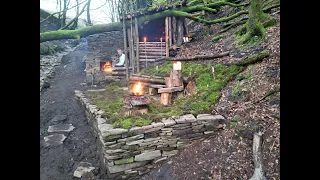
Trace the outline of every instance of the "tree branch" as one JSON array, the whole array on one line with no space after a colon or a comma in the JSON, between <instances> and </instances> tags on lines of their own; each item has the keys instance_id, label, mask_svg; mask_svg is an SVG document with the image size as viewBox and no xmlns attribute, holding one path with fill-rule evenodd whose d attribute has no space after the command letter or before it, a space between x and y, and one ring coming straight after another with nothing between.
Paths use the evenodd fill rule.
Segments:
<instances>
[{"instance_id":1,"label":"tree branch","mask_svg":"<svg viewBox=\"0 0 320 180\"><path fill-rule=\"evenodd\" d=\"M44 22L54 15L57 14L61 13L64 11L61 11L53 13L44 19L45 20L40 21L40 24ZM80 5L81 4L82 4L88 0L86 0L78 4L67 9L68 10L72 9Z\"/></svg>"},{"instance_id":2,"label":"tree branch","mask_svg":"<svg viewBox=\"0 0 320 180\"><path fill-rule=\"evenodd\" d=\"M80 13L67 24L63 27L60 29L63 30L67 28L67 27L71 25L74 21L78 19L78 18L84 11L88 4L88 2L83 8Z\"/></svg>"}]
</instances>

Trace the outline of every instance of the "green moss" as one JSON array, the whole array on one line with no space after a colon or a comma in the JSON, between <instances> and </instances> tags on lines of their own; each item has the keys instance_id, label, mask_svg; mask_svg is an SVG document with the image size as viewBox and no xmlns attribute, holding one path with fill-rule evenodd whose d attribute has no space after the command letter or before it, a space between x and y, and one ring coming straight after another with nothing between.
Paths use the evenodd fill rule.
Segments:
<instances>
[{"instance_id":1,"label":"green moss","mask_svg":"<svg viewBox=\"0 0 320 180\"><path fill-rule=\"evenodd\" d=\"M212 38L213 43L214 42L215 42L220 39L224 37L223 35L219 35Z\"/></svg>"},{"instance_id":2,"label":"green moss","mask_svg":"<svg viewBox=\"0 0 320 180\"><path fill-rule=\"evenodd\" d=\"M116 160L114 162L115 165L125 164L132 163L134 160L134 158L132 157L128 158L127 158Z\"/></svg>"},{"instance_id":3,"label":"green moss","mask_svg":"<svg viewBox=\"0 0 320 180\"><path fill-rule=\"evenodd\" d=\"M240 82L238 81L236 81L236 84L231 93L231 95L235 97L236 96L240 96L241 95L240 86Z\"/></svg>"},{"instance_id":4,"label":"green moss","mask_svg":"<svg viewBox=\"0 0 320 180\"><path fill-rule=\"evenodd\" d=\"M239 117L238 115L235 115L231 121L230 124L230 128L235 127L237 124Z\"/></svg>"},{"instance_id":5,"label":"green moss","mask_svg":"<svg viewBox=\"0 0 320 180\"><path fill-rule=\"evenodd\" d=\"M51 55L55 53L55 52L59 52L63 51L63 47L61 43L59 42L56 42L52 43L40 44L40 55Z\"/></svg>"},{"instance_id":6,"label":"green moss","mask_svg":"<svg viewBox=\"0 0 320 180\"><path fill-rule=\"evenodd\" d=\"M220 64L210 65L199 64L191 62L182 63L182 75L186 77L194 77L197 87L197 94L177 99L174 100L172 105L168 106L163 106L159 104L152 104L150 109L155 111L157 114L154 113L153 117L161 117L175 115L179 115L185 113L190 113L194 114L203 113L208 113L210 105L217 103L220 97L220 92L227 82L233 79L240 72L244 70L244 67L233 65L227 66ZM168 76L173 65L169 62L158 66L159 75L163 75ZM149 67L141 71L141 74L150 75L156 75L156 67ZM215 76L212 75L211 68L213 65L215 69Z\"/></svg>"}]
</instances>

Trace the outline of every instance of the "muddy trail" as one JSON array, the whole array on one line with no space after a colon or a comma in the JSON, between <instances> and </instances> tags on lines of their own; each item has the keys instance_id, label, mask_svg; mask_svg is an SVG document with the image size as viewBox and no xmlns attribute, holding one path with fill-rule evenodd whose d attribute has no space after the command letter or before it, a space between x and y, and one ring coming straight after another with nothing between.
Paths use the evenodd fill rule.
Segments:
<instances>
[{"instance_id":1,"label":"muddy trail","mask_svg":"<svg viewBox=\"0 0 320 180\"><path fill-rule=\"evenodd\" d=\"M72 176L77 167L83 163L90 163L90 166L96 168L87 175L81 177L81 179L102 179L100 173L99 166L100 168L96 145L96 139L93 134L91 128L86 119L84 109L77 101L74 95L74 90L83 90L86 88L80 85L84 80L85 76L84 68L86 67L82 60L85 54L79 47L68 55L67 55L62 58L61 66L56 68L55 75L50 82L50 88L44 90L40 97L40 180L66 180L79 179ZM60 126L60 132L48 132L49 127L55 125ZM46 137L52 137L49 141L45 142ZM57 143L60 139L62 143ZM53 131L57 131L57 129L53 129Z\"/></svg>"}]
</instances>

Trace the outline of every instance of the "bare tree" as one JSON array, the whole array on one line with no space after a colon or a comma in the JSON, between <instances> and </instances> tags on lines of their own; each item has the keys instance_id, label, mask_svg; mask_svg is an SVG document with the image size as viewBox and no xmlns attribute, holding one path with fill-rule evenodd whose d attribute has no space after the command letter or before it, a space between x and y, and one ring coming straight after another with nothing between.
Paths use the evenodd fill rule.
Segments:
<instances>
[{"instance_id":1,"label":"bare tree","mask_svg":"<svg viewBox=\"0 0 320 180\"><path fill-rule=\"evenodd\" d=\"M71 29L76 29L78 25L79 10L79 0L76 0L77 5L76 10L76 15L74 23ZM87 2L89 3L90 0Z\"/></svg>"},{"instance_id":2,"label":"bare tree","mask_svg":"<svg viewBox=\"0 0 320 180\"><path fill-rule=\"evenodd\" d=\"M85 10L88 4L89 3L86 3L80 12L81 13L78 13L76 17L75 17L69 22L67 23L69 24L67 24L61 28L60 29L62 30L68 28L73 22L74 24L74 21L78 19L78 18Z\"/></svg>"}]
</instances>

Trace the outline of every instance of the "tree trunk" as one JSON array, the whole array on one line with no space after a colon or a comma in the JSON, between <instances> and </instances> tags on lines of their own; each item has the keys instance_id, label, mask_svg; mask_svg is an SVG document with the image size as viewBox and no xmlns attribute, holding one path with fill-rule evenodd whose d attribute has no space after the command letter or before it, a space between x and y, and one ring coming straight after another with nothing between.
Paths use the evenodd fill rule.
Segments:
<instances>
[{"instance_id":1,"label":"tree trunk","mask_svg":"<svg viewBox=\"0 0 320 180\"><path fill-rule=\"evenodd\" d=\"M169 28L168 30L169 26L169 22L168 18L170 17L166 17L165 20L165 46L166 50L165 48L166 56L167 58L169 55Z\"/></svg>"},{"instance_id":2,"label":"tree trunk","mask_svg":"<svg viewBox=\"0 0 320 180\"><path fill-rule=\"evenodd\" d=\"M84 12L87 5L88 4L84 5L84 6L79 14L74 18L67 24L60 29L63 30L67 28L76 20L77 20L80 15ZM76 36L77 40L79 37L80 36Z\"/></svg>"},{"instance_id":3,"label":"tree trunk","mask_svg":"<svg viewBox=\"0 0 320 180\"><path fill-rule=\"evenodd\" d=\"M66 23L66 19L67 9L67 0L63 0L63 12L61 22L61 27L64 27Z\"/></svg>"},{"instance_id":4,"label":"tree trunk","mask_svg":"<svg viewBox=\"0 0 320 180\"><path fill-rule=\"evenodd\" d=\"M177 30L176 26L177 24L176 17L172 17L172 31L173 31L172 35L173 33L172 37L173 39L171 40L173 40L172 44L176 44L177 41L176 36Z\"/></svg>"},{"instance_id":5,"label":"tree trunk","mask_svg":"<svg viewBox=\"0 0 320 180\"><path fill-rule=\"evenodd\" d=\"M90 6L91 0L88 0L87 5L87 21L89 25L90 27L92 24L90 16Z\"/></svg>"},{"instance_id":6,"label":"tree trunk","mask_svg":"<svg viewBox=\"0 0 320 180\"><path fill-rule=\"evenodd\" d=\"M188 35L189 33L189 32L187 24L187 19L183 17L183 23L184 31L184 35Z\"/></svg>"},{"instance_id":7,"label":"tree trunk","mask_svg":"<svg viewBox=\"0 0 320 180\"><path fill-rule=\"evenodd\" d=\"M139 54L139 36L138 25L139 27L136 16L135 19L135 27L136 43L136 60L137 72L140 72L140 64L139 57L140 59Z\"/></svg>"},{"instance_id":8,"label":"tree trunk","mask_svg":"<svg viewBox=\"0 0 320 180\"><path fill-rule=\"evenodd\" d=\"M177 19L177 44L176 42L177 46L180 46L182 44L183 40L183 32L184 34L183 29L183 22L180 17Z\"/></svg>"},{"instance_id":9,"label":"tree trunk","mask_svg":"<svg viewBox=\"0 0 320 180\"><path fill-rule=\"evenodd\" d=\"M78 23L79 11L79 0L76 0L77 5L76 10L76 15L74 23L71 29L76 29L78 27Z\"/></svg>"}]
</instances>

